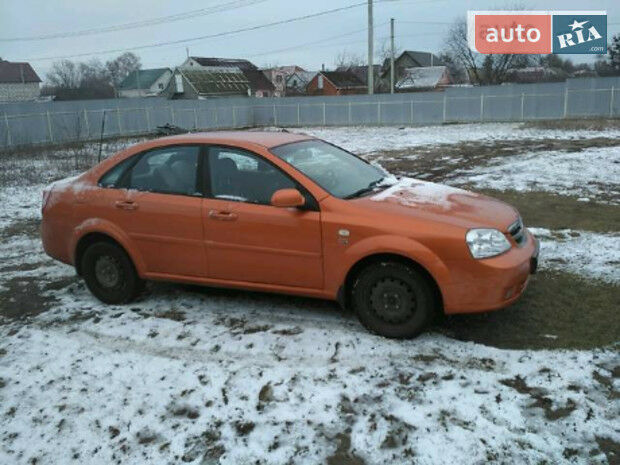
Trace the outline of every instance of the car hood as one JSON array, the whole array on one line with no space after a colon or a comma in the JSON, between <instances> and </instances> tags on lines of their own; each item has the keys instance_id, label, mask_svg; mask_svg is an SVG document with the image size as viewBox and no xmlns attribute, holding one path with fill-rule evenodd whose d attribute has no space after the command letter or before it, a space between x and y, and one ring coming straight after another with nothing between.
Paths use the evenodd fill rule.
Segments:
<instances>
[{"instance_id":1,"label":"car hood","mask_svg":"<svg viewBox=\"0 0 620 465\"><path fill-rule=\"evenodd\" d=\"M487 227L496 228L502 231L506 231L508 226L518 218L518 213L513 207L503 202L484 195L440 184L409 178L402 178L389 187L375 194L358 199L360 205L371 208L377 208L401 215L423 217L434 220L470 228L479 227Z\"/></svg>"}]
</instances>

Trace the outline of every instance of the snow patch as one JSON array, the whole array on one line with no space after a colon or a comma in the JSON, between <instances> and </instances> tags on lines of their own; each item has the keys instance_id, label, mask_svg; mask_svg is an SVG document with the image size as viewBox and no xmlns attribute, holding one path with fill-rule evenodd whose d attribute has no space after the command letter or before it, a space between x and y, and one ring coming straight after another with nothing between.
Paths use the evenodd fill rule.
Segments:
<instances>
[{"instance_id":1,"label":"snow patch","mask_svg":"<svg viewBox=\"0 0 620 465\"><path fill-rule=\"evenodd\" d=\"M603 148L592 148L577 152L550 151L546 152L533 152L501 158L490 165L460 171L459 176L451 181L457 184L467 184L504 191L508 190L525 191L545 191L565 195L579 196L579 201L586 202L593 199L603 202L618 204L620 197L620 147L605 147Z\"/></svg>"},{"instance_id":2,"label":"snow patch","mask_svg":"<svg viewBox=\"0 0 620 465\"><path fill-rule=\"evenodd\" d=\"M477 197L479 195L457 188L451 187L446 185L423 181L405 177L399 180L388 188L370 197L370 200L379 202L381 201L392 200L404 206L429 205L437 207L443 210L449 210L454 207L454 203L450 197L454 195Z\"/></svg>"},{"instance_id":3,"label":"snow patch","mask_svg":"<svg viewBox=\"0 0 620 465\"><path fill-rule=\"evenodd\" d=\"M587 277L595 278L612 283L620 283L620 233L605 234L567 229L559 230L551 230L544 228L529 227L529 229L540 242L541 249L540 254L540 268L556 269L562 271L567 271Z\"/></svg>"}]
</instances>

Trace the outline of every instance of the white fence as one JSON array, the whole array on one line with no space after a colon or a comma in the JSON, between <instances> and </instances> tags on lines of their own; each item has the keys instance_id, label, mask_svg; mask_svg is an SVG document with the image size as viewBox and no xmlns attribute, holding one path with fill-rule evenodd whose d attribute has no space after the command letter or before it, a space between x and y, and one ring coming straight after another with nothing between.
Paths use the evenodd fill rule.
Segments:
<instances>
[{"instance_id":1,"label":"white fence","mask_svg":"<svg viewBox=\"0 0 620 465\"><path fill-rule=\"evenodd\" d=\"M620 117L620 78L596 78L554 83L463 88L453 88L443 92L430 92L392 95L386 94L328 97L308 97L263 99L247 98L201 100L128 99L0 105L0 147L6 147L94 140L101 136L108 137L127 136L151 133L159 126L169 123L189 130L277 126L392 125L414 125L463 122L520 121L563 118ZM24 108L32 111L21 112Z\"/></svg>"}]
</instances>

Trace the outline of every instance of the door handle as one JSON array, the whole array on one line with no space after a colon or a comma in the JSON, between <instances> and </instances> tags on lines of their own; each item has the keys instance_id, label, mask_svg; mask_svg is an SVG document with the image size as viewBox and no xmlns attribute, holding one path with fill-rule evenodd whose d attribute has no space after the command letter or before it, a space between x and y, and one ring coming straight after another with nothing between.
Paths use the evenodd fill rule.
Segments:
<instances>
[{"instance_id":1,"label":"door handle","mask_svg":"<svg viewBox=\"0 0 620 465\"><path fill-rule=\"evenodd\" d=\"M237 219L237 214L236 214L232 212L224 211L210 210L208 214L209 218L222 221L233 221Z\"/></svg>"},{"instance_id":2,"label":"door handle","mask_svg":"<svg viewBox=\"0 0 620 465\"><path fill-rule=\"evenodd\" d=\"M138 204L136 202L130 201L116 201L115 203L115 207L118 208L128 210L134 210L138 208Z\"/></svg>"}]
</instances>

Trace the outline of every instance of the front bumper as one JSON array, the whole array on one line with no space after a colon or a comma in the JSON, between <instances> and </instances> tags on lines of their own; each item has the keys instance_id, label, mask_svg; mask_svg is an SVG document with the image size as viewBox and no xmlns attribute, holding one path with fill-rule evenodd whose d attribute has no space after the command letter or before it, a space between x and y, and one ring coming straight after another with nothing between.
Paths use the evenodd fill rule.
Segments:
<instances>
[{"instance_id":1,"label":"front bumper","mask_svg":"<svg viewBox=\"0 0 620 465\"><path fill-rule=\"evenodd\" d=\"M484 312L503 308L515 302L523 293L529 282L530 275L537 271L539 254L539 242L528 230L526 243L521 247L514 247L505 254L487 259L452 262L448 265L452 272L453 283L443 292L444 302L444 311L448 314Z\"/></svg>"}]
</instances>

